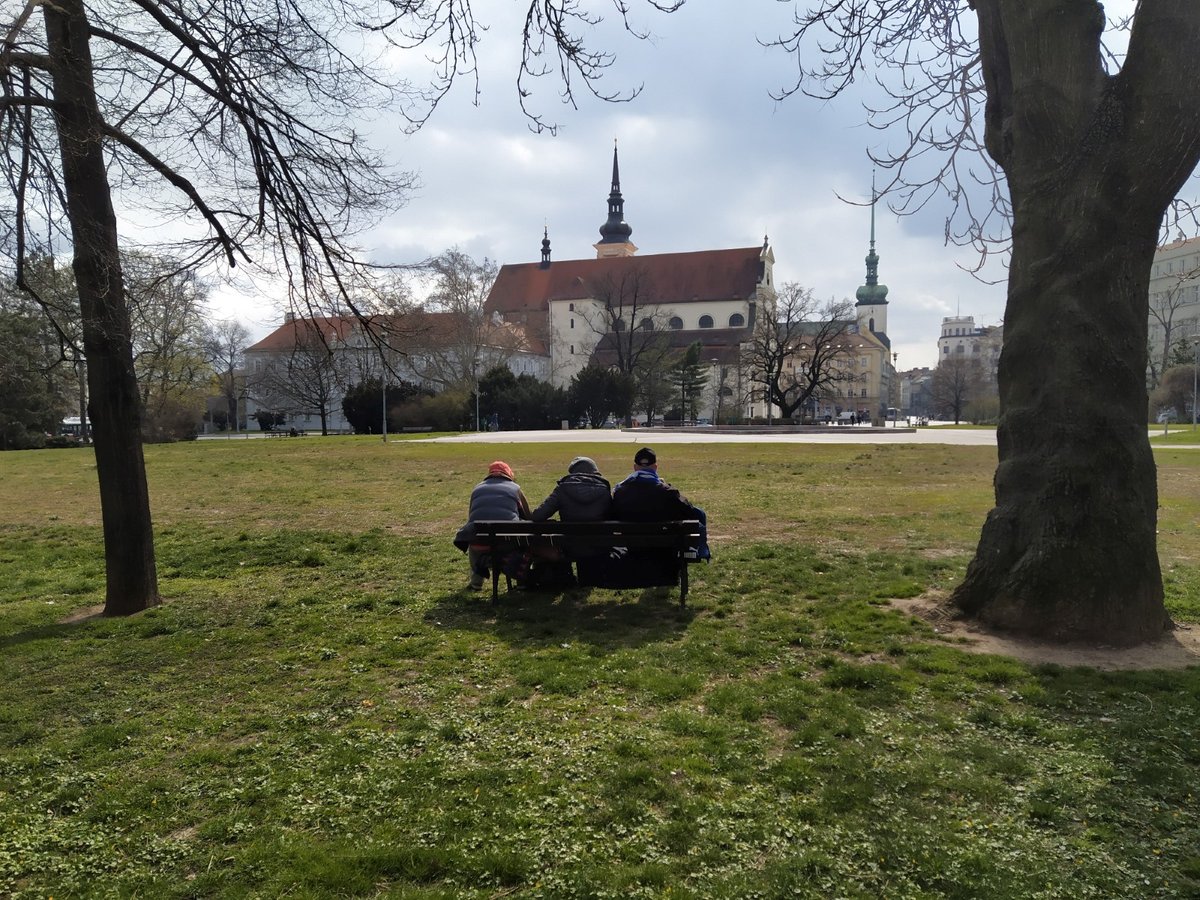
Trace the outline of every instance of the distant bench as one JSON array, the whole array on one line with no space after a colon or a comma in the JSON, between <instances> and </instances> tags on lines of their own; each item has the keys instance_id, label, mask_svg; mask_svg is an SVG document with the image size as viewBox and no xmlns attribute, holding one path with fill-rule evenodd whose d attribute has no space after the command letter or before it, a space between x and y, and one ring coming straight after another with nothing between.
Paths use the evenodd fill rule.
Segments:
<instances>
[{"instance_id":1,"label":"distant bench","mask_svg":"<svg viewBox=\"0 0 1200 900\"><path fill-rule=\"evenodd\" d=\"M497 602L501 570L496 561L506 553L521 549L558 548L565 558L576 562L580 586L628 588L680 585L680 606L685 604L688 591L688 564L697 562L701 536L699 520L648 522L601 521L577 522L506 520L479 520L474 522L473 545L486 546L491 554L492 602ZM597 551L610 551L616 548L626 548L633 553L626 559L612 560L606 554L592 555ZM648 561L638 552L660 550L664 553Z\"/></svg>"}]
</instances>

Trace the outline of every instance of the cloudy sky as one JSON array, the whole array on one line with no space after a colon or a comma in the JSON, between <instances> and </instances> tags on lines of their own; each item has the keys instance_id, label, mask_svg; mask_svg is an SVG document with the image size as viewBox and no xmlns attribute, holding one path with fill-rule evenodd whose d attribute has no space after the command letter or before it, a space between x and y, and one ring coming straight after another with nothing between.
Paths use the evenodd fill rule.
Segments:
<instances>
[{"instance_id":1,"label":"cloudy sky","mask_svg":"<svg viewBox=\"0 0 1200 900\"><path fill-rule=\"evenodd\" d=\"M561 103L558 83L549 77L537 83L528 105L559 125L558 135L533 134L519 108L516 88L522 4L504 0L476 0L476 16L489 27L479 46L479 103L470 80L461 81L420 132L406 136L399 121L385 112L366 126L397 168L416 172L420 185L404 205L361 240L376 261L412 263L452 246L502 264L539 260L543 226L548 225L554 259L592 258L606 212L614 138L618 141L626 220L641 254L756 246L768 235L776 256L776 282L797 281L821 297L849 298L864 281L870 211L839 198L869 201L872 175L867 149L885 150L888 137L865 126L860 96L821 103L800 96L776 103L769 93L791 82L795 64L785 53L759 45L789 27L790 6L764 0L744 0L736 15L715 13L712 0L692 0L670 17L636 5L636 23L654 33L642 43L613 33L610 21L596 33L619 54L601 85L611 92L643 87L630 103L605 103L578 91L578 109ZM875 216L880 281L889 287L888 329L901 369L936 365L936 342L943 316L971 315L980 326L1003 319L1004 285L984 283L964 271L978 263L975 251L943 244L944 208L929 209L918 217L897 217L881 204ZM279 324L279 313L268 303L240 298L223 288L214 302L217 315L241 317L259 338ZM424 63L411 55L402 64L418 77ZM988 269L991 279L1003 279L1002 266ZM592 9L611 11L610 5L593 0Z\"/></svg>"}]
</instances>

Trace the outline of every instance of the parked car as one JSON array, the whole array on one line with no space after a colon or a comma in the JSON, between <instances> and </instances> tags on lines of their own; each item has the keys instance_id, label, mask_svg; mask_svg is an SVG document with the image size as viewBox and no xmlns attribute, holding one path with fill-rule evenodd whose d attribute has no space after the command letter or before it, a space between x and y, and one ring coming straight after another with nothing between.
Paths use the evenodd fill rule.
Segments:
<instances>
[{"instance_id":1,"label":"parked car","mask_svg":"<svg viewBox=\"0 0 1200 900\"><path fill-rule=\"evenodd\" d=\"M1158 412L1157 421L1160 424L1175 423L1179 420L1176 411L1172 409L1165 409Z\"/></svg>"}]
</instances>

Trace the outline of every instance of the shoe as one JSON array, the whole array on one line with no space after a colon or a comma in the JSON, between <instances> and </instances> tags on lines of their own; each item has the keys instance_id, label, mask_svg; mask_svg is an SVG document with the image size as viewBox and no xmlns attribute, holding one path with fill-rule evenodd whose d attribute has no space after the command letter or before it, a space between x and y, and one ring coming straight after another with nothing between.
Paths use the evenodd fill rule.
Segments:
<instances>
[{"instance_id":1,"label":"shoe","mask_svg":"<svg viewBox=\"0 0 1200 900\"><path fill-rule=\"evenodd\" d=\"M482 578L473 576L469 579L468 587L470 590L477 591L482 591L484 588L484 583Z\"/></svg>"}]
</instances>

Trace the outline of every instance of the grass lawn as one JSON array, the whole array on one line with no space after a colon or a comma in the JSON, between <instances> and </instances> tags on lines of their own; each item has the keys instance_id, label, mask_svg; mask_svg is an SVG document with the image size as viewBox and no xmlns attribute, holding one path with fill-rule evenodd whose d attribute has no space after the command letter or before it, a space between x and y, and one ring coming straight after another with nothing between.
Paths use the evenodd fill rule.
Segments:
<instances>
[{"instance_id":1,"label":"grass lawn","mask_svg":"<svg viewBox=\"0 0 1200 900\"><path fill-rule=\"evenodd\" d=\"M1165 435L1162 425L1151 426L1149 433L1152 446L1167 445L1200 445L1200 430L1194 429L1189 423L1182 425L1172 425Z\"/></svg>"},{"instance_id":2,"label":"grass lawn","mask_svg":"<svg viewBox=\"0 0 1200 900\"><path fill-rule=\"evenodd\" d=\"M493 609L487 596L466 591L466 562L449 541L465 514L467 495L497 453L510 462L532 502L540 502L575 453L589 453L613 481L624 476L633 445L453 445L315 437L293 441L218 441L147 447L164 605L124 621L80 617L102 600L104 580L94 464L89 450L0 453L0 897L798 897L1126 898L1200 896L1200 670L1133 672L1064 669L966 653L921 621L893 611L888 600L950 590L962 576L990 502L994 447L673 444L662 456L662 472L709 512L715 564L696 568L686 610L669 591L513 593ZM1200 622L1200 451L1159 448L1161 556L1169 606L1177 621Z\"/></svg>"}]
</instances>

